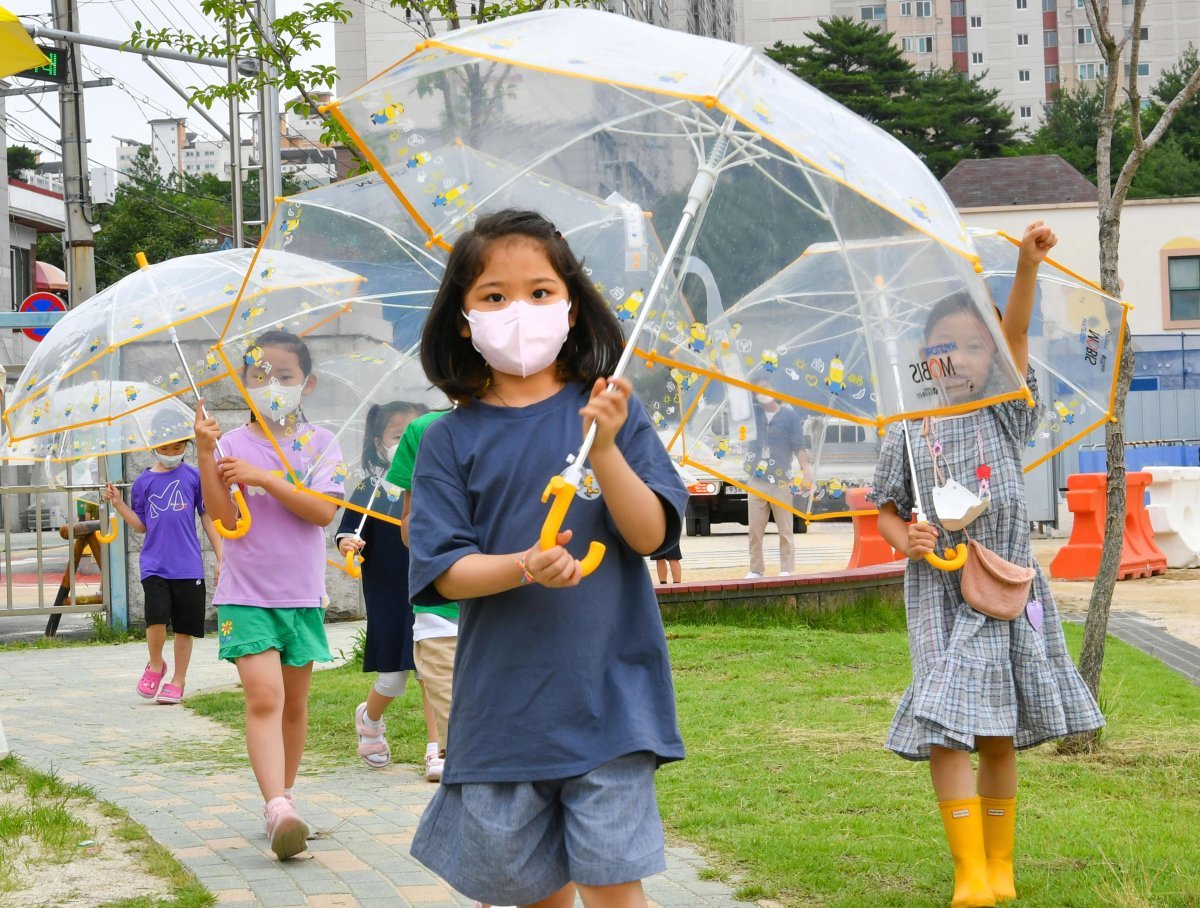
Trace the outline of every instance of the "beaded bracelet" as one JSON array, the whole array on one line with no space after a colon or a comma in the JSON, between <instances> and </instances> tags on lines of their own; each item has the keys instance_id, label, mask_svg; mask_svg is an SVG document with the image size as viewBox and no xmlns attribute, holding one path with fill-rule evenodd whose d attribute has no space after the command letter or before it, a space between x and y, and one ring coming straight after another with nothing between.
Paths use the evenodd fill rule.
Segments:
<instances>
[{"instance_id":1,"label":"beaded bracelet","mask_svg":"<svg viewBox=\"0 0 1200 908\"><path fill-rule=\"evenodd\" d=\"M522 577L520 581L521 585L528 584L534 580L533 576L528 570L526 564L526 558L528 553L524 553L516 562L522 571Z\"/></svg>"}]
</instances>

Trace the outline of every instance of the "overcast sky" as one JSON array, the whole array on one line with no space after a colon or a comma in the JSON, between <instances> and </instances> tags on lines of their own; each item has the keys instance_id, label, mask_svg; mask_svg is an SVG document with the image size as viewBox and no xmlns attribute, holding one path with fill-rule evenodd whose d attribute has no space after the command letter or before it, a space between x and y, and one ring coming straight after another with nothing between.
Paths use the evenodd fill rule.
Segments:
<instances>
[{"instance_id":1,"label":"overcast sky","mask_svg":"<svg viewBox=\"0 0 1200 908\"><path fill-rule=\"evenodd\" d=\"M189 130L216 141L221 137L143 62L140 54L83 46L84 79L112 76L113 86L85 90L85 112L90 158L94 164L115 166L117 137L149 142L149 130L145 123L150 119L172 116L186 117ZM198 0L79 0L80 32L123 41L129 38L136 20L152 27L178 27L194 33L217 31L200 11ZM48 92L40 95L7 97L7 144L25 144L42 150L44 159L58 157L57 147L50 144L59 137L57 92ZM184 88L224 78L224 70L166 60L156 60ZM25 21L53 27L49 0L0 0L10 11ZM323 26L321 48L301 60L303 64L315 62L334 64L333 26ZM209 115L227 129L228 114L225 106L214 106ZM300 0L277 0L277 15L299 8ZM35 84L10 79L13 86Z\"/></svg>"}]
</instances>

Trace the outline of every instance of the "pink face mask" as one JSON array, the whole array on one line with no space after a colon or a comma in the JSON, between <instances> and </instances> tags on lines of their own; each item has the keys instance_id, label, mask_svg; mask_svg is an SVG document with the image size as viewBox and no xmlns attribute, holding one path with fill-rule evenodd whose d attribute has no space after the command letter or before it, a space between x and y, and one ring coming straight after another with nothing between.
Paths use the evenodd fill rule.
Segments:
<instances>
[{"instance_id":1,"label":"pink face mask","mask_svg":"<svg viewBox=\"0 0 1200 908\"><path fill-rule=\"evenodd\" d=\"M463 313L470 328L472 344L494 370L523 378L541 371L554 362L570 331L568 316L570 305L566 300L545 304L534 304L518 299L501 310L489 311L474 310Z\"/></svg>"}]
</instances>

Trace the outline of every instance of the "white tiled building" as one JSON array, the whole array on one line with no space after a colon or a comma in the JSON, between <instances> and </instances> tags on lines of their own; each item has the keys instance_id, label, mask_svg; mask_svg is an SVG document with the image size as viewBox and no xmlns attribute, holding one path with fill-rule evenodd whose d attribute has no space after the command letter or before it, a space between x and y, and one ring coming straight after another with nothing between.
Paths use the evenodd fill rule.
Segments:
<instances>
[{"instance_id":1,"label":"white tiled building","mask_svg":"<svg viewBox=\"0 0 1200 908\"><path fill-rule=\"evenodd\" d=\"M740 40L763 49L779 41L790 44L808 43L804 33L818 29L820 20L835 16L848 16L892 32L905 55L919 70L934 65L984 77L984 85L1001 90L1000 99L1014 111L1014 125L1034 129L1042 117L1043 105L1057 88L1069 89L1105 76L1102 58L1087 20L1083 0L742 0ZM1200 4L1195 0L1151 0L1144 8L1139 59L1139 89L1145 97L1164 69L1173 65L1191 43L1200 46ZM1110 0L1110 20L1118 34L1132 18L1133 0Z\"/></svg>"},{"instance_id":2,"label":"white tiled building","mask_svg":"<svg viewBox=\"0 0 1200 908\"><path fill-rule=\"evenodd\" d=\"M205 140L186 130L186 120L179 118L165 118L149 121L150 141L145 144L133 139L122 138L117 148L116 165L118 182L124 182L144 144L149 146L160 173L164 176L173 173L195 177L212 174L225 181L230 179L230 155L228 142ZM243 139L241 151L241 161L243 168L251 162L252 142Z\"/></svg>"}]
</instances>

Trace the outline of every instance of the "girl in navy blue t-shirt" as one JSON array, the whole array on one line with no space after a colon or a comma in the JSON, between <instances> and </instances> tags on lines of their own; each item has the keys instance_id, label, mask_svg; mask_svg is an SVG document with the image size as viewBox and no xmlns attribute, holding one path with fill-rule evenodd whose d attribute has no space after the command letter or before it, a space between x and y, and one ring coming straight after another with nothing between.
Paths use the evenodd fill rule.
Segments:
<instances>
[{"instance_id":1,"label":"girl in navy blue t-shirt","mask_svg":"<svg viewBox=\"0 0 1200 908\"><path fill-rule=\"evenodd\" d=\"M553 224L536 213L510 210L484 217L456 243L423 333L421 354L426 376L460 406L429 427L419 452L412 484L410 590L416 605L459 600L461 611L449 735L454 742L439 790L422 818L411 853L469 897L493 904L573 905L577 887L588 906L646 904L640 880L665 868L662 830L654 792L654 772L661 763L683 758L665 637L645 557L669 548L677 542L687 494L642 406L630 406L631 386L624 378L608 383L624 345L618 323ZM563 469L593 420L598 427L585 478L554 546L542 551L536 539L547 511L540 498L548 480ZM583 581L581 564L567 547L600 541L609 549L597 569Z\"/></svg>"}]
</instances>

